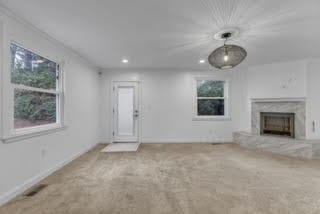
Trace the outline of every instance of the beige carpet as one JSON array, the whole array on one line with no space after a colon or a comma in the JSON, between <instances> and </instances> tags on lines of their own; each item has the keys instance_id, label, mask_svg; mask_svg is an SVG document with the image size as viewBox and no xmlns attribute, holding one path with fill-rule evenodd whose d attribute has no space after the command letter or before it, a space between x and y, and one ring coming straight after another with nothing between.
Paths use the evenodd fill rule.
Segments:
<instances>
[{"instance_id":1,"label":"beige carpet","mask_svg":"<svg viewBox=\"0 0 320 214\"><path fill-rule=\"evenodd\" d=\"M136 142L125 142L127 143L115 142L117 143L112 143L108 145L100 151L103 152L136 152L138 149L140 145L140 143Z\"/></svg>"},{"instance_id":2,"label":"beige carpet","mask_svg":"<svg viewBox=\"0 0 320 214\"><path fill-rule=\"evenodd\" d=\"M320 161L312 161L285 157L247 150L234 145L186 144L161 144L147 145L143 144L137 153L104 153L100 152L103 146L99 146L90 152L76 160L42 182L50 185L33 197L19 197L0 209L1 214L110 214L150 214L167 213L178 214L182 213L191 214L233 214L242 214L246 213L264 214L315 214L320 213Z\"/></svg>"}]
</instances>

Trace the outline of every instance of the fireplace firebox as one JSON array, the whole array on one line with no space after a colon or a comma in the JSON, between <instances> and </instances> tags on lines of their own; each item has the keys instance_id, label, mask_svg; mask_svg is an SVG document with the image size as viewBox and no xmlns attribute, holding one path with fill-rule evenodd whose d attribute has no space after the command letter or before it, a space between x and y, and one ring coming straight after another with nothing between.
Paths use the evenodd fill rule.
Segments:
<instances>
[{"instance_id":1,"label":"fireplace firebox","mask_svg":"<svg viewBox=\"0 0 320 214\"><path fill-rule=\"evenodd\" d=\"M260 134L263 135L269 135L284 136L293 138L295 137L294 128L294 113L285 113L265 112L261 112L260 115Z\"/></svg>"}]
</instances>

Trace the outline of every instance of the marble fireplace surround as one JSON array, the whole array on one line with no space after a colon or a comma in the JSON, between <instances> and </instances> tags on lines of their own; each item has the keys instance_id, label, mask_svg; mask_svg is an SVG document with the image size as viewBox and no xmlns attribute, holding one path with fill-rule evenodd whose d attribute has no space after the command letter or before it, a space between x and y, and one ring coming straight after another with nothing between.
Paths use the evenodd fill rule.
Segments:
<instances>
[{"instance_id":1,"label":"marble fireplace surround","mask_svg":"<svg viewBox=\"0 0 320 214\"><path fill-rule=\"evenodd\" d=\"M304 98L296 98L280 99L276 98L274 99L251 99L251 128L251 132L234 132L233 135L234 142L246 148L264 151L288 156L299 157L310 159L320 159L320 140L306 140L306 102ZM295 138L293 138L278 136L260 135L260 112L270 112L293 113L295 114Z\"/></svg>"},{"instance_id":2,"label":"marble fireplace surround","mask_svg":"<svg viewBox=\"0 0 320 214\"><path fill-rule=\"evenodd\" d=\"M306 105L304 100L289 101L277 100L274 101L261 99L262 100L252 100L251 123L252 133L255 134L260 134L260 114L261 112L284 113L294 113L295 115L295 138L298 139L305 139L306 137Z\"/></svg>"}]
</instances>

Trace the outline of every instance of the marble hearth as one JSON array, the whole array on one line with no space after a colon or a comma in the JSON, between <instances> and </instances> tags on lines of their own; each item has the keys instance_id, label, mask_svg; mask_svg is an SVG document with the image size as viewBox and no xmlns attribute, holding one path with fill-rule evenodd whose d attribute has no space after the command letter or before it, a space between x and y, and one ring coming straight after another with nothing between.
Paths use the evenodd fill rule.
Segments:
<instances>
[{"instance_id":1,"label":"marble hearth","mask_svg":"<svg viewBox=\"0 0 320 214\"><path fill-rule=\"evenodd\" d=\"M233 135L234 142L244 147L251 149L259 150L284 155L296 157L301 157L309 159L320 159L320 141L308 140L301 140L283 137L263 136L251 133L245 132L234 132Z\"/></svg>"},{"instance_id":2,"label":"marble hearth","mask_svg":"<svg viewBox=\"0 0 320 214\"><path fill-rule=\"evenodd\" d=\"M253 99L251 103L251 133L245 132L236 132L233 134L234 142L251 149L255 149L285 155L297 157L301 157L310 159L315 158L320 158L320 141L306 140L306 105L304 99L288 99L290 100L282 99ZM274 113L286 113L294 115L294 138L286 137L283 136L261 135L260 126L261 128L260 118L263 112Z\"/></svg>"}]
</instances>

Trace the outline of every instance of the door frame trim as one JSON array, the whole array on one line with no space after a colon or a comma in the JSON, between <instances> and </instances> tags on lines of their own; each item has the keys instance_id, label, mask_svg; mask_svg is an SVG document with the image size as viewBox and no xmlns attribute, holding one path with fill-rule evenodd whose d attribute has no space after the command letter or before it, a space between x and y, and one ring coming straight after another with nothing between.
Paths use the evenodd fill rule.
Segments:
<instances>
[{"instance_id":1,"label":"door frame trim","mask_svg":"<svg viewBox=\"0 0 320 214\"><path fill-rule=\"evenodd\" d=\"M111 80L110 89L110 110L109 115L111 116L109 132L111 141L110 143L111 143L115 142L115 138L113 134L115 127L114 128L115 121L113 110L115 102L114 97L114 92L113 90L115 83L137 83L138 87L138 101L139 103L138 108L139 112L138 125L138 134L137 132L138 137L138 141L139 143L141 142L142 130L142 89L141 85L142 85L141 81L137 80Z\"/></svg>"}]
</instances>

